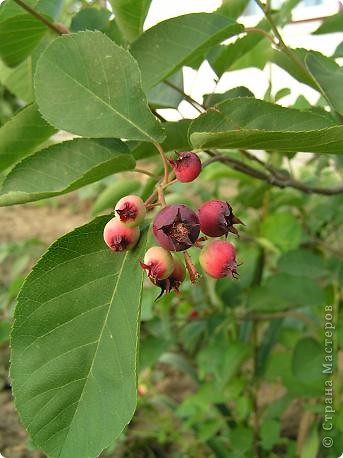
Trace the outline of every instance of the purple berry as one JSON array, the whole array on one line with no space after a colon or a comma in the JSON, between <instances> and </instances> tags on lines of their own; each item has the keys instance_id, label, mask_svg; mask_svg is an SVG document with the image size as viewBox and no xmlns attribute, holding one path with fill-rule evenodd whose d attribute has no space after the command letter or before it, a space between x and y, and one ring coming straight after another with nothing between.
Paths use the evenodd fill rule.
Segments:
<instances>
[{"instance_id":1,"label":"purple berry","mask_svg":"<svg viewBox=\"0 0 343 458\"><path fill-rule=\"evenodd\" d=\"M198 217L191 209L184 205L179 204L165 206L156 216L153 223L153 234L158 243L164 248L170 251L184 251L191 247L197 239L200 231L200 226Z\"/></svg>"}]
</instances>

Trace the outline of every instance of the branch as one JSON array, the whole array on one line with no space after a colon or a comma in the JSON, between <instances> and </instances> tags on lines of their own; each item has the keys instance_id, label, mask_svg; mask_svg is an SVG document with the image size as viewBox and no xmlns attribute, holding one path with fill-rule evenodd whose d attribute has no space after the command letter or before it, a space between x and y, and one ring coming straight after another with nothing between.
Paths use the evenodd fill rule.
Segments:
<instances>
[{"instance_id":1,"label":"branch","mask_svg":"<svg viewBox=\"0 0 343 458\"><path fill-rule=\"evenodd\" d=\"M287 46L282 37L279 31L268 8L263 4L261 0L255 0L256 3L261 9L269 23L274 33L274 34L278 41L278 45L289 57L299 68L307 74L313 79L304 65L294 52Z\"/></svg>"},{"instance_id":2,"label":"branch","mask_svg":"<svg viewBox=\"0 0 343 458\"><path fill-rule=\"evenodd\" d=\"M183 97L200 113L204 113L202 112L206 111L204 107L198 102L189 95L187 94L181 89L172 83L167 80L165 80L164 83L178 92L183 95Z\"/></svg>"},{"instance_id":3,"label":"branch","mask_svg":"<svg viewBox=\"0 0 343 458\"><path fill-rule=\"evenodd\" d=\"M244 31L247 33L257 33L264 36L266 38L273 44L276 45L278 44L272 35L264 30L259 28L253 27L246 27Z\"/></svg>"},{"instance_id":4,"label":"branch","mask_svg":"<svg viewBox=\"0 0 343 458\"><path fill-rule=\"evenodd\" d=\"M14 0L17 4L41 22L45 24L45 25L56 33L60 35L64 34L69 32L68 28L61 24L57 24L50 21L44 16L42 15L22 0Z\"/></svg>"},{"instance_id":5,"label":"branch","mask_svg":"<svg viewBox=\"0 0 343 458\"><path fill-rule=\"evenodd\" d=\"M205 167L214 162L220 162L236 170L265 182L275 187L284 188L288 187L293 188L308 194L333 195L343 193L343 184L337 186L332 188L326 188L307 185L301 182L285 176L283 176L281 171L278 171L249 153L253 157L255 161L259 163L269 170L274 170L270 174L252 167L251 166L240 161L227 156L224 156L217 152L205 150L212 158L204 162L203 167Z\"/></svg>"}]
</instances>

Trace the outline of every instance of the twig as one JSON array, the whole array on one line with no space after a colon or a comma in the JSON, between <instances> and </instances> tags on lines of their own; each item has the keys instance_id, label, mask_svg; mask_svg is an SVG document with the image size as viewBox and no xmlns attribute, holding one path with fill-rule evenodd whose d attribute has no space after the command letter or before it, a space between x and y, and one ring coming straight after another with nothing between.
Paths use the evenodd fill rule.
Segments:
<instances>
[{"instance_id":1,"label":"twig","mask_svg":"<svg viewBox=\"0 0 343 458\"><path fill-rule=\"evenodd\" d=\"M17 4L39 20L56 33L60 35L70 32L69 31L64 25L53 23L34 9L29 5L27 4L22 0L14 0Z\"/></svg>"},{"instance_id":2,"label":"twig","mask_svg":"<svg viewBox=\"0 0 343 458\"><path fill-rule=\"evenodd\" d=\"M162 183L162 185L166 184L168 182L169 168L168 160L162 147L159 143L154 143L154 145L160 154L160 156L161 156L164 168L164 177Z\"/></svg>"},{"instance_id":3,"label":"twig","mask_svg":"<svg viewBox=\"0 0 343 458\"><path fill-rule=\"evenodd\" d=\"M181 89L172 83L167 80L165 80L164 83L172 88L181 94L182 94L186 101L187 100L199 113L204 113L202 112L206 111L204 107L198 102L189 95L187 94Z\"/></svg>"},{"instance_id":4,"label":"twig","mask_svg":"<svg viewBox=\"0 0 343 458\"><path fill-rule=\"evenodd\" d=\"M327 188L307 185L301 182L288 177L282 178L281 176L276 176L257 169L240 161L227 156L224 156L218 153L207 150L205 150L212 158L203 163L203 168L214 162L220 162L236 170L265 182L275 187L284 188L288 187L293 188L305 193L310 194L333 195L343 193L343 184L331 188Z\"/></svg>"},{"instance_id":5,"label":"twig","mask_svg":"<svg viewBox=\"0 0 343 458\"><path fill-rule=\"evenodd\" d=\"M275 40L275 38L271 34L264 30L259 28L251 27L246 27L244 31L247 33L258 33L268 39L272 44L276 45L278 44Z\"/></svg>"},{"instance_id":6,"label":"twig","mask_svg":"<svg viewBox=\"0 0 343 458\"><path fill-rule=\"evenodd\" d=\"M286 44L283 39L276 25L268 8L267 9L261 0L255 0L256 3L261 9L269 23L278 41L278 45L289 57L303 72L310 76L311 80L313 80L312 76L309 73L305 66L297 56Z\"/></svg>"}]
</instances>

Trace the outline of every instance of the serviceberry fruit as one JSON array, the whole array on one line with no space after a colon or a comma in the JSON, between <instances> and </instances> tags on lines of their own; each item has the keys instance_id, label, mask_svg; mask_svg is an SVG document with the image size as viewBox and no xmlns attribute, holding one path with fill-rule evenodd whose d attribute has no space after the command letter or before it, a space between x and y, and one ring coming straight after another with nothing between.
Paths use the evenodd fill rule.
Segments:
<instances>
[{"instance_id":1,"label":"serviceberry fruit","mask_svg":"<svg viewBox=\"0 0 343 458\"><path fill-rule=\"evenodd\" d=\"M184 251L191 247L197 240L200 230L200 226L198 217L191 209L184 205L179 204L165 206L156 216L153 223L153 234L158 243L164 248L171 251Z\"/></svg>"},{"instance_id":2,"label":"serviceberry fruit","mask_svg":"<svg viewBox=\"0 0 343 458\"><path fill-rule=\"evenodd\" d=\"M232 225L237 224L243 224L241 220L236 217L232 211L232 207L227 202L218 200L210 200L201 206L198 213L201 231L206 235L212 237L219 237L223 235L227 236L228 232L231 232L238 235L238 230Z\"/></svg>"},{"instance_id":3,"label":"serviceberry fruit","mask_svg":"<svg viewBox=\"0 0 343 458\"><path fill-rule=\"evenodd\" d=\"M114 217L105 225L103 233L104 241L112 250L116 252L128 250L132 249L136 244L138 240L140 235L140 231L138 227L129 227L123 223L117 218Z\"/></svg>"},{"instance_id":4,"label":"serviceberry fruit","mask_svg":"<svg viewBox=\"0 0 343 458\"><path fill-rule=\"evenodd\" d=\"M176 256L172 256L174 265L173 270L170 276L166 279L157 281L155 285L161 287L161 292L156 300L160 298L165 292L166 294L173 290L178 292L181 284L184 280L186 276L186 272L185 268L183 264Z\"/></svg>"},{"instance_id":5,"label":"serviceberry fruit","mask_svg":"<svg viewBox=\"0 0 343 458\"><path fill-rule=\"evenodd\" d=\"M154 246L149 248L145 254L143 262L140 262L141 267L147 271L148 276L155 285L158 280L163 280L168 278L172 274L174 267L174 262L172 256L168 250L158 246Z\"/></svg>"},{"instance_id":6,"label":"serviceberry fruit","mask_svg":"<svg viewBox=\"0 0 343 458\"><path fill-rule=\"evenodd\" d=\"M115 207L115 213L119 214L120 221L124 223L129 227L133 227L137 226L144 220L146 213L146 208L143 201L139 196L133 195L129 195L124 197L118 201Z\"/></svg>"},{"instance_id":7,"label":"serviceberry fruit","mask_svg":"<svg viewBox=\"0 0 343 458\"><path fill-rule=\"evenodd\" d=\"M217 279L231 276L235 278L238 276L237 272L236 251L234 246L229 242L222 240L215 240L209 242L203 247L199 258L200 264L207 275Z\"/></svg>"},{"instance_id":8,"label":"serviceberry fruit","mask_svg":"<svg viewBox=\"0 0 343 458\"><path fill-rule=\"evenodd\" d=\"M181 182L190 182L196 179L199 175L201 171L202 167L201 162L199 158L195 153L191 152L182 152L180 153L175 153L179 156L177 160L169 160L169 161L173 168L175 173L176 178Z\"/></svg>"}]
</instances>

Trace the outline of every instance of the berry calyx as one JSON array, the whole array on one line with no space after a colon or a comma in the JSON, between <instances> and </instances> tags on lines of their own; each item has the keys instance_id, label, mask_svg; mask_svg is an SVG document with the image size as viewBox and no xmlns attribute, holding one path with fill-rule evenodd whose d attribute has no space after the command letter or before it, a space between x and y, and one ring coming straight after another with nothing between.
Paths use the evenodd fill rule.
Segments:
<instances>
[{"instance_id":1,"label":"berry calyx","mask_svg":"<svg viewBox=\"0 0 343 458\"><path fill-rule=\"evenodd\" d=\"M114 217L105 225L103 233L104 240L106 244L110 247L112 251L117 252L129 250L135 246L138 241L140 235L140 231L138 227L129 227L123 223L117 218Z\"/></svg>"},{"instance_id":2,"label":"berry calyx","mask_svg":"<svg viewBox=\"0 0 343 458\"><path fill-rule=\"evenodd\" d=\"M147 275L154 284L159 280L163 280L168 278L172 274L174 267L174 262L172 256L169 251L161 247L155 246L149 248L145 254L143 262L140 262L141 267L147 271Z\"/></svg>"},{"instance_id":3,"label":"berry calyx","mask_svg":"<svg viewBox=\"0 0 343 458\"><path fill-rule=\"evenodd\" d=\"M164 248L170 251L184 251L191 247L197 239L200 231L200 226L198 217L191 209L184 205L179 204L165 206L155 217L153 225L153 234L158 243Z\"/></svg>"},{"instance_id":4,"label":"berry calyx","mask_svg":"<svg viewBox=\"0 0 343 458\"><path fill-rule=\"evenodd\" d=\"M202 250L199 258L200 264L207 275L217 279L225 277L230 277L237 278L238 274L237 273L236 251L234 245L224 240L217 240L208 242Z\"/></svg>"},{"instance_id":5,"label":"berry calyx","mask_svg":"<svg viewBox=\"0 0 343 458\"><path fill-rule=\"evenodd\" d=\"M176 256L172 256L173 262L173 270L170 276L166 279L157 281L155 286L159 286L162 290L156 300L160 298L164 293L169 294L172 290L179 293L179 288L181 284L185 279L186 275L186 271L184 266L180 260Z\"/></svg>"},{"instance_id":6,"label":"berry calyx","mask_svg":"<svg viewBox=\"0 0 343 458\"><path fill-rule=\"evenodd\" d=\"M129 227L133 227L137 226L144 220L146 213L146 208L143 201L139 196L133 195L129 195L120 199L117 203L115 207L115 213L117 213L119 217L121 222L125 223Z\"/></svg>"},{"instance_id":7,"label":"berry calyx","mask_svg":"<svg viewBox=\"0 0 343 458\"><path fill-rule=\"evenodd\" d=\"M241 220L236 217L232 211L232 207L227 202L218 200L210 200L201 206L198 213L199 217L201 231L206 235L212 237L219 237L223 235L227 236L230 231L238 236L238 230L232 225L237 224L243 224Z\"/></svg>"},{"instance_id":8,"label":"berry calyx","mask_svg":"<svg viewBox=\"0 0 343 458\"><path fill-rule=\"evenodd\" d=\"M181 182L190 182L196 179L199 175L201 171L202 167L201 162L199 158L195 153L191 152L182 152L180 153L175 153L179 156L177 160L169 160L169 161L173 168L175 173L176 178Z\"/></svg>"}]
</instances>

